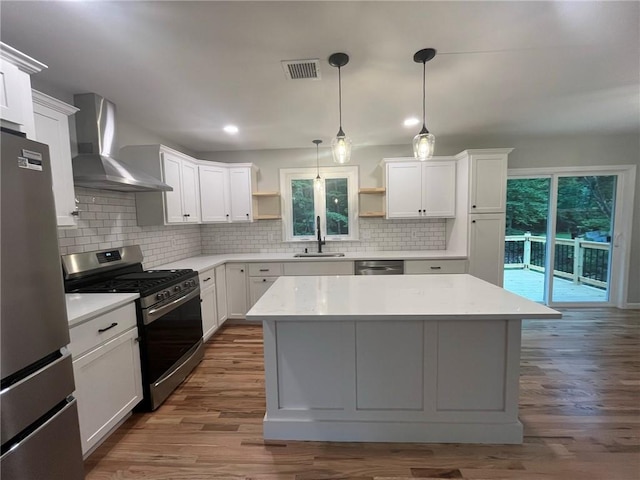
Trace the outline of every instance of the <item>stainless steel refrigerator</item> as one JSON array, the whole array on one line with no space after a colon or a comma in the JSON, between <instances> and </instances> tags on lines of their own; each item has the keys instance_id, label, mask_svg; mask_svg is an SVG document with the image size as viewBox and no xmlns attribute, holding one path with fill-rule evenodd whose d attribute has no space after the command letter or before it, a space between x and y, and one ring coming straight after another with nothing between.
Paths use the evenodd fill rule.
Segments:
<instances>
[{"instance_id":1,"label":"stainless steel refrigerator","mask_svg":"<svg viewBox=\"0 0 640 480\"><path fill-rule=\"evenodd\" d=\"M3 480L75 480L84 478L76 400L72 396L74 385L71 356L67 349L69 335L58 245L48 146L3 131L1 135L0 180L1 191L0 200L1 221L0 228L0 369L1 373L0 406L1 439L0 476Z\"/></svg>"}]
</instances>

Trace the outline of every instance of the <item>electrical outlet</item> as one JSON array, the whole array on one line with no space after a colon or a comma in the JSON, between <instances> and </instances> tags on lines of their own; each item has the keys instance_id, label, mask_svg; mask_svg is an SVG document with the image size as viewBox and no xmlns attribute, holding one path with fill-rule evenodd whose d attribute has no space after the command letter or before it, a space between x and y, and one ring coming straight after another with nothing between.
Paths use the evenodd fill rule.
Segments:
<instances>
[{"instance_id":1,"label":"electrical outlet","mask_svg":"<svg viewBox=\"0 0 640 480\"><path fill-rule=\"evenodd\" d=\"M274 240L274 236L273 233L269 233L268 236L268 241L271 242Z\"/></svg>"},{"instance_id":2,"label":"electrical outlet","mask_svg":"<svg viewBox=\"0 0 640 480\"><path fill-rule=\"evenodd\" d=\"M172 246L173 247L177 247L178 245L178 243L177 238L172 238L171 242Z\"/></svg>"},{"instance_id":3,"label":"electrical outlet","mask_svg":"<svg viewBox=\"0 0 640 480\"><path fill-rule=\"evenodd\" d=\"M417 237L417 232L415 231L411 231L411 237L412 239L416 239Z\"/></svg>"}]
</instances>

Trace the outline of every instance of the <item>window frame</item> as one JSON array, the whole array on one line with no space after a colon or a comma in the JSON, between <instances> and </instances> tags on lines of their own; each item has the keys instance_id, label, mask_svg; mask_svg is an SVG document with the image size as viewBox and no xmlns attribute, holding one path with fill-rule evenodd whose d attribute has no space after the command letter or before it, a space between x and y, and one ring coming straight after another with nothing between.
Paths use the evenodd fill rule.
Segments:
<instances>
[{"instance_id":1,"label":"window frame","mask_svg":"<svg viewBox=\"0 0 640 480\"><path fill-rule=\"evenodd\" d=\"M358 176L359 170L358 166L345 166L343 167L322 167L318 170L323 181L323 188L320 192L314 188L314 218L319 215L321 219L321 232L324 241L355 241L359 239L358 220ZM347 178L349 208L348 206L348 221L349 235L326 235L326 192L324 188L326 178ZM317 168L282 168L280 172L280 181L282 224L282 234L283 242L304 242L317 241L317 234L304 236L293 236L293 213L291 189L291 180L298 180L315 179L317 175Z\"/></svg>"}]
</instances>

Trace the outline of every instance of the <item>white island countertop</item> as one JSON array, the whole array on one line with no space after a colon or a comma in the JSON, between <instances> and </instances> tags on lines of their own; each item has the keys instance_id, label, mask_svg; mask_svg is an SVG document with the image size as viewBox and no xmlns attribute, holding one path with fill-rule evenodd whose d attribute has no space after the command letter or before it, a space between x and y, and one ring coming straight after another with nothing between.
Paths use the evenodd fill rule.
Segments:
<instances>
[{"instance_id":1,"label":"white island countertop","mask_svg":"<svg viewBox=\"0 0 640 480\"><path fill-rule=\"evenodd\" d=\"M69 328L121 306L134 301L140 297L138 293L71 293L65 295Z\"/></svg>"},{"instance_id":2,"label":"white island countertop","mask_svg":"<svg viewBox=\"0 0 640 480\"><path fill-rule=\"evenodd\" d=\"M531 301L467 274L433 274L425 275L280 277L258 301L247 314L247 320L324 320L328 321L363 320L433 320L462 319L468 320L553 319L561 318L561 313Z\"/></svg>"},{"instance_id":3,"label":"white island countertop","mask_svg":"<svg viewBox=\"0 0 640 480\"><path fill-rule=\"evenodd\" d=\"M295 253L234 253L214 255L201 255L187 258L166 264L154 267L156 269L191 269L201 272L225 263L233 262L332 262L362 260L458 260L467 258L466 254L445 250L425 250L421 251L386 251L364 252L346 252L343 257L294 257Z\"/></svg>"}]
</instances>

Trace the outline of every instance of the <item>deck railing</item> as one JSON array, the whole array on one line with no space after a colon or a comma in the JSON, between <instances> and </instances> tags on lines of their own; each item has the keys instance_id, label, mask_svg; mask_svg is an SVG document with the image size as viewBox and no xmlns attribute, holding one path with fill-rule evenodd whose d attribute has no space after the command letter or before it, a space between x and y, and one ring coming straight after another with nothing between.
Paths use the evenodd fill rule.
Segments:
<instances>
[{"instance_id":1,"label":"deck railing","mask_svg":"<svg viewBox=\"0 0 640 480\"><path fill-rule=\"evenodd\" d=\"M571 280L575 283L586 284L601 288L607 288L610 243L590 241L580 238L571 239L555 238L555 259L554 276ZM526 233L522 235L505 236L505 268L521 268L544 272L545 268L546 237L533 235Z\"/></svg>"}]
</instances>

